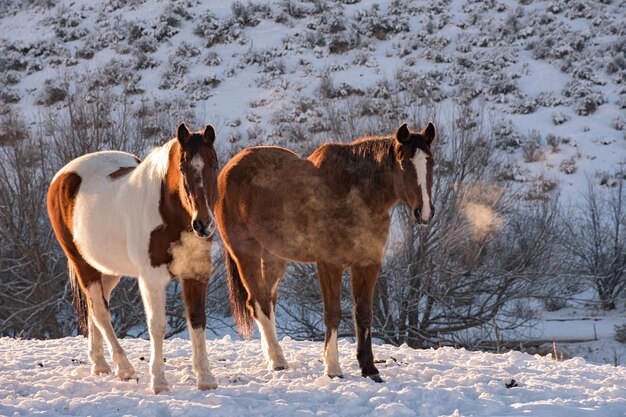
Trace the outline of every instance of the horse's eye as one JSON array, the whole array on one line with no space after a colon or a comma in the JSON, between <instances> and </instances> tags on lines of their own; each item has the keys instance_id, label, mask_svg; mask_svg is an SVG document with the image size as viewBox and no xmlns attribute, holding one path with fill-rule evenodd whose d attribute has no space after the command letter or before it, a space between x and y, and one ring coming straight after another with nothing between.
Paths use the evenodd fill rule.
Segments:
<instances>
[{"instance_id":1,"label":"horse's eye","mask_svg":"<svg viewBox=\"0 0 626 417\"><path fill-rule=\"evenodd\" d=\"M183 166L182 162L179 166L179 169L182 173L184 169L183 170Z\"/></svg>"}]
</instances>

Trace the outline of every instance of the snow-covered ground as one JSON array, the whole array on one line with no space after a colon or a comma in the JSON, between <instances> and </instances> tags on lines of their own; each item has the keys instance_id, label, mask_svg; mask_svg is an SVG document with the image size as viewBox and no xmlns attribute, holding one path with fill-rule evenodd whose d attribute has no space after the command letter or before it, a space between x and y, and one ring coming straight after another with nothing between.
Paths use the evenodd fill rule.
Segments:
<instances>
[{"instance_id":1,"label":"snow-covered ground","mask_svg":"<svg viewBox=\"0 0 626 417\"><path fill-rule=\"evenodd\" d=\"M626 416L626 367L588 365L582 358L561 361L515 352L500 355L447 348L422 350L386 345L374 347L375 358L386 381L383 385L360 377L355 357L355 345L342 338L339 342L340 359L346 378L332 380L324 376L321 360L322 343L317 342L293 341L287 338L282 341L291 369L279 373L266 370L259 341L235 341L227 336L221 339L207 341L211 364L220 386L216 391L202 392L195 390L195 379L190 363L191 348L188 340L174 339L165 341L166 373L172 386L171 392L158 395L150 394L148 373L149 341L137 339L124 339L122 343L139 374L139 381L123 382L112 376L90 376L86 352L86 339L80 337L43 341L0 338L0 415L9 417L31 415L58 416L226 416L287 416L302 415L333 416L486 416L531 415L537 417ZM506 388L513 378L518 386Z\"/></svg>"}]
</instances>

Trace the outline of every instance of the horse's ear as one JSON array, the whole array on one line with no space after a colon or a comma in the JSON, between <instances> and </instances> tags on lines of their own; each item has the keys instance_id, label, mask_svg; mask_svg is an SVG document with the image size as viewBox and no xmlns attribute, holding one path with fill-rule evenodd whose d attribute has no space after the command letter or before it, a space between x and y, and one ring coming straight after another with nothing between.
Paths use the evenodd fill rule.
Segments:
<instances>
[{"instance_id":1,"label":"horse's ear","mask_svg":"<svg viewBox=\"0 0 626 417\"><path fill-rule=\"evenodd\" d=\"M214 142L216 137L215 131L212 125L208 124L203 132L203 139L205 143L209 145L213 145Z\"/></svg>"},{"instance_id":2,"label":"horse's ear","mask_svg":"<svg viewBox=\"0 0 626 417\"><path fill-rule=\"evenodd\" d=\"M435 141L436 135L436 130L434 124L431 122L429 122L426 128L425 127L422 133L422 134L428 144L431 145Z\"/></svg>"},{"instance_id":3,"label":"horse's ear","mask_svg":"<svg viewBox=\"0 0 626 417\"><path fill-rule=\"evenodd\" d=\"M177 138L181 144L185 144L189 141L190 133L185 123L181 123L178 128L177 131Z\"/></svg>"},{"instance_id":4,"label":"horse's ear","mask_svg":"<svg viewBox=\"0 0 626 417\"><path fill-rule=\"evenodd\" d=\"M396 132L396 140L402 144L408 143L410 139L410 135L411 135L406 123L405 123L400 126Z\"/></svg>"}]
</instances>

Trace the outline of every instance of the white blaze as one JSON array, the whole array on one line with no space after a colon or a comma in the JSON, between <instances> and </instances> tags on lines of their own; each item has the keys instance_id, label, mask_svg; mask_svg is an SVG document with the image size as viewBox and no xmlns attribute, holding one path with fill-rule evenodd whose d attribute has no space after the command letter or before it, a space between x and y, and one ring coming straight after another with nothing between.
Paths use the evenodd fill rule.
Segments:
<instances>
[{"instance_id":1,"label":"white blaze","mask_svg":"<svg viewBox=\"0 0 626 417\"><path fill-rule=\"evenodd\" d=\"M194 170L197 175L201 175L204 167L204 162L201 156L197 155L192 159L191 163L190 163Z\"/></svg>"},{"instance_id":2,"label":"white blaze","mask_svg":"<svg viewBox=\"0 0 626 417\"><path fill-rule=\"evenodd\" d=\"M204 162L201 156L198 154L191 160L190 164L194 170L194 176L199 178L203 178L202 173L204 166ZM205 194L205 204L208 211L210 217L210 221L208 225L207 225L209 230L207 230L211 235L214 231L216 223L215 219L208 200L208 194ZM204 184L202 184L202 188L204 188Z\"/></svg>"},{"instance_id":3,"label":"white blaze","mask_svg":"<svg viewBox=\"0 0 626 417\"><path fill-rule=\"evenodd\" d=\"M421 189L422 198L423 202L423 206L421 212L421 216L423 220L428 221L430 218L431 212L430 203L430 199L427 188L427 156L424 152L419 149L417 149L415 156L411 159L415 167L417 175L417 181L418 185Z\"/></svg>"}]
</instances>

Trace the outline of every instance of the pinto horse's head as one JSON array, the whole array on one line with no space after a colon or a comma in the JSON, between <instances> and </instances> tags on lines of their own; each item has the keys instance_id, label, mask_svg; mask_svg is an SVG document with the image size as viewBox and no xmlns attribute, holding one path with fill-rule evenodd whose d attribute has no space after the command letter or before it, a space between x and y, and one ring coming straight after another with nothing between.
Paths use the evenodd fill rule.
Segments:
<instances>
[{"instance_id":1,"label":"pinto horse's head","mask_svg":"<svg viewBox=\"0 0 626 417\"><path fill-rule=\"evenodd\" d=\"M395 134L396 146L396 156L399 166L394 181L396 192L399 198L410 207L417 225L428 225L434 214L434 206L432 196L433 172L433 155L431 149L436 137L435 127L430 121L425 128L418 132L411 132L408 128L406 123L400 126Z\"/></svg>"},{"instance_id":2,"label":"pinto horse's head","mask_svg":"<svg viewBox=\"0 0 626 417\"><path fill-rule=\"evenodd\" d=\"M188 211L191 218L191 228L197 237L208 238L212 236L216 228L216 222L213 212L213 208L217 198L217 190L218 162L216 153L213 146L215 139L215 130L210 124L202 131L191 133L183 122L177 129L177 138L180 145L180 156L179 160L180 180L179 188L181 196L181 200Z\"/></svg>"}]
</instances>

